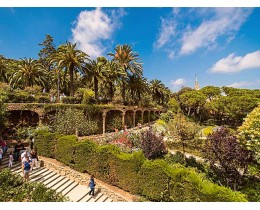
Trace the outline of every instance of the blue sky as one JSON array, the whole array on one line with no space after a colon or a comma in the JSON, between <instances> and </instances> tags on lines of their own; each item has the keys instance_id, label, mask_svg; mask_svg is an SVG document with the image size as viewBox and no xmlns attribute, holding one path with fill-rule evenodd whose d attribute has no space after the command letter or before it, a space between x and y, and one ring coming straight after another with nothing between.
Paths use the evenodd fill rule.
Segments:
<instances>
[{"instance_id":1,"label":"blue sky","mask_svg":"<svg viewBox=\"0 0 260 210\"><path fill-rule=\"evenodd\" d=\"M44 40L46 34L52 35L57 46L67 41L77 42L79 48L94 58L112 51L117 44L130 44L142 59L144 70L144 76L150 79L158 78L175 92L182 86L188 86L193 87L196 73L201 87L209 85L220 86L230 86L242 88L260 89L260 8L0 8L0 53L6 57L17 59L27 57L36 58L41 47L37 45Z\"/></svg>"}]
</instances>

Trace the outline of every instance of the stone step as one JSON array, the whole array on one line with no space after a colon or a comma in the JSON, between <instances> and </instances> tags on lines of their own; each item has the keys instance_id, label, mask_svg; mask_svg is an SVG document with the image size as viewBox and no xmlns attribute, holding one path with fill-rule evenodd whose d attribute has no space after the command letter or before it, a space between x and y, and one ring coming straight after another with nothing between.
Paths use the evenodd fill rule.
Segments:
<instances>
[{"instance_id":1,"label":"stone step","mask_svg":"<svg viewBox=\"0 0 260 210\"><path fill-rule=\"evenodd\" d=\"M114 201L110 198L108 198L103 202L112 202Z\"/></svg>"},{"instance_id":2,"label":"stone step","mask_svg":"<svg viewBox=\"0 0 260 210\"><path fill-rule=\"evenodd\" d=\"M76 186L73 190L72 190L68 193L65 195L68 196L71 201L76 202L77 202L87 195L89 188L87 186L81 185Z\"/></svg>"},{"instance_id":3,"label":"stone step","mask_svg":"<svg viewBox=\"0 0 260 210\"><path fill-rule=\"evenodd\" d=\"M45 186L49 188L50 188L55 185L57 184L65 178L64 176L61 176L59 177L52 182L46 185Z\"/></svg>"},{"instance_id":4,"label":"stone step","mask_svg":"<svg viewBox=\"0 0 260 210\"><path fill-rule=\"evenodd\" d=\"M13 166L10 170L13 172L14 172L19 169L21 169L22 165L21 167L21 163L17 163L14 165Z\"/></svg>"},{"instance_id":5,"label":"stone step","mask_svg":"<svg viewBox=\"0 0 260 210\"><path fill-rule=\"evenodd\" d=\"M50 171L52 172L47 175L41 178L38 182L42 183L47 180L54 176L55 174L56 176L56 173L52 171Z\"/></svg>"},{"instance_id":6,"label":"stone step","mask_svg":"<svg viewBox=\"0 0 260 210\"><path fill-rule=\"evenodd\" d=\"M37 172L35 173L31 176L30 175L30 180L34 182L39 180L43 178L45 176L49 174L51 172L47 169L45 168L41 170L38 169L34 171L38 171L38 174Z\"/></svg>"},{"instance_id":7,"label":"stone step","mask_svg":"<svg viewBox=\"0 0 260 210\"><path fill-rule=\"evenodd\" d=\"M93 195L95 196L91 198L88 202L96 202L103 194L104 193L99 193L95 195Z\"/></svg>"},{"instance_id":8,"label":"stone step","mask_svg":"<svg viewBox=\"0 0 260 210\"><path fill-rule=\"evenodd\" d=\"M113 202L113 200L106 195L102 193L98 193L93 198L90 194L89 196L90 188L84 185L80 185L76 182L64 176L62 176L58 174L43 167L38 167L40 168L35 169L30 172L30 182L37 182L42 183L47 187L57 191L68 197L70 201L77 202ZM16 161L10 169L13 173L17 173L23 176L22 171L22 164L20 161ZM7 156L2 159L2 164L0 167L0 169L7 168L8 168L9 160L9 155L7 158Z\"/></svg>"},{"instance_id":9,"label":"stone step","mask_svg":"<svg viewBox=\"0 0 260 210\"><path fill-rule=\"evenodd\" d=\"M66 182L56 189L57 192L62 192L63 191L68 187L74 183L74 181L70 180L67 182Z\"/></svg>"},{"instance_id":10,"label":"stone step","mask_svg":"<svg viewBox=\"0 0 260 210\"><path fill-rule=\"evenodd\" d=\"M77 186L78 186L78 183L74 182L66 188L61 192L63 195L66 195Z\"/></svg>"},{"instance_id":11,"label":"stone step","mask_svg":"<svg viewBox=\"0 0 260 210\"><path fill-rule=\"evenodd\" d=\"M89 195L89 191L86 196L79 201L80 202L88 202L92 197L93 196ZM90 192L90 189L89 190Z\"/></svg>"},{"instance_id":12,"label":"stone step","mask_svg":"<svg viewBox=\"0 0 260 210\"><path fill-rule=\"evenodd\" d=\"M56 173L55 174L55 175L51 177L50 178L45 180L42 182L44 185L48 185L50 183L54 181L59 177L60 177L60 175Z\"/></svg>"},{"instance_id":13,"label":"stone step","mask_svg":"<svg viewBox=\"0 0 260 210\"><path fill-rule=\"evenodd\" d=\"M68 178L64 177L64 179L55 185L51 187L53 190L56 190L64 184L69 181L70 181Z\"/></svg>"},{"instance_id":14,"label":"stone step","mask_svg":"<svg viewBox=\"0 0 260 210\"><path fill-rule=\"evenodd\" d=\"M0 168L1 169L8 168L8 166L9 162L2 164ZM13 163L12 167L10 169L14 168L19 165L20 167L21 165L22 164L18 164L18 162L14 163Z\"/></svg>"},{"instance_id":15,"label":"stone step","mask_svg":"<svg viewBox=\"0 0 260 210\"><path fill-rule=\"evenodd\" d=\"M103 194L100 198L95 201L96 202L104 202L108 197L108 196Z\"/></svg>"}]
</instances>

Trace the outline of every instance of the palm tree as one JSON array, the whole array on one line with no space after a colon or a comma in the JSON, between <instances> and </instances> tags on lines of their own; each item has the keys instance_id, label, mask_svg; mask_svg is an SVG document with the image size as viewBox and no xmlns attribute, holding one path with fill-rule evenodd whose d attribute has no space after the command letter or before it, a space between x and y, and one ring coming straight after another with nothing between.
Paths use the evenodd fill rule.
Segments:
<instances>
[{"instance_id":1,"label":"palm tree","mask_svg":"<svg viewBox=\"0 0 260 210\"><path fill-rule=\"evenodd\" d=\"M82 72L82 69L85 63L88 59L88 55L80 50L76 50L76 44L72 44L68 41L67 43L60 46L58 48L56 52L50 56L50 63L56 63L58 68L66 70L65 71L65 76L69 71L70 81L70 95L74 97L74 72Z\"/></svg>"},{"instance_id":2,"label":"palm tree","mask_svg":"<svg viewBox=\"0 0 260 210\"><path fill-rule=\"evenodd\" d=\"M23 59L17 63L14 70L15 70L11 77L10 82L10 83L12 86L16 86L20 84L23 84L23 86L28 86L32 87L35 85L39 85L42 87L44 87L46 82L47 73L43 65L36 60L34 60L31 58L27 59Z\"/></svg>"},{"instance_id":3,"label":"palm tree","mask_svg":"<svg viewBox=\"0 0 260 210\"><path fill-rule=\"evenodd\" d=\"M117 63L113 61L108 61L107 64L106 69L107 67L106 78L106 82L108 83L109 91L109 95L112 102L113 96L114 98L115 86L116 84L120 84L120 78L126 77L126 73L123 69L119 67L118 63Z\"/></svg>"},{"instance_id":4,"label":"palm tree","mask_svg":"<svg viewBox=\"0 0 260 210\"><path fill-rule=\"evenodd\" d=\"M108 53L108 55L112 57L112 61L113 61L119 64L119 67L127 73L127 76L134 74L140 77L141 77L143 73L142 65L143 64L138 61L141 60L138 53L133 52L131 46L127 45L117 45L115 49L115 53ZM126 86L125 88L126 82L126 78L124 75L122 78L122 97L124 102L125 100L125 92Z\"/></svg>"},{"instance_id":5,"label":"palm tree","mask_svg":"<svg viewBox=\"0 0 260 210\"><path fill-rule=\"evenodd\" d=\"M153 80L151 80L150 83L152 95L154 101L157 101L157 103L160 103L160 99L162 96L163 92L162 92L164 87L163 83L159 80L155 79Z\"/></svg>"},{"instance_id":6,"label":"palm tree","mask_svg":"<svg viewBox=\"0 0 260 210\"><path fill-rule=\"evenodd\" d=\"M149 87L146 78L142 77L139 77L135 75L130 75L128 81L128 88L133 101L136 103L136 101L141 101L141 95L145 93L145 92L149 92Z\"/></svg>"},{"instance_id":7,"label":"palm tree","mask_svg":"<svg viewBox=\"0 0 260 210\"><path fill-rule=\"evenodd\" d=\"M106 66L108 61L107 60L105 57L99 57L95 60L93 60L86 64L86 67L84 68L84 72L88 81L89 81L94 84L95 98L97 100L98 100L98 96L99 82L101 82L107 77L105 77L107 70Z\"/></svg>"}]
</instances>

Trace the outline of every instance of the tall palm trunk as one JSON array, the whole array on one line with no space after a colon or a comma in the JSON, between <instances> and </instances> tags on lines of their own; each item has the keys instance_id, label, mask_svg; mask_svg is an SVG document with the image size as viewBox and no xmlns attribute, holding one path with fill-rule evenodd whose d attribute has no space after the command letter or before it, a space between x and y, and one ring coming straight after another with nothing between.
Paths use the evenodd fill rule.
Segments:
<instances>
[{"instance_id":1,"label":"tall palm trunk","mask_svg":"<svg viewBox=\"0 0 260 210\"><path fill-rule=\"evenodd\" d=\"M98 81L96 77L94 77L94 85L95 95L95 99L98 100Z\"/></svg>"},{"instance_id":2,"label":"tall palm trunk","mask_svg":"<svg viewBox=\"0 0 260 210\"><path fill-rule=\"evenodd\" d=\"M73 79L74 75L74 70L73 72L74 68L74 66L72 63L69 67L70 82L70 95L73 96L74 96L74 77Z\"/></svg>"},{"instance_id":3,"label":"tall palm trunk","mask_svg":"<svg viewBox=\"0 0 260 210\"><path fill-rule=\"evenodd\" d=\"M110 82L110 89L109 93L110 91L110 96L111 100L111 102L114 96L113 83L114 82Z\"/></svg>"},{"instance_id":4,"label":"tall palm trunk","mask_svg":"<svg viewBox=\"0 0 260 210\"><path fill-rule=\"evenodd\" d=\"M127 101L125 99L125 91L126 89L125 82L123 82L122 87L122 96L123 102Z\"/></svg>"}]
</instances>

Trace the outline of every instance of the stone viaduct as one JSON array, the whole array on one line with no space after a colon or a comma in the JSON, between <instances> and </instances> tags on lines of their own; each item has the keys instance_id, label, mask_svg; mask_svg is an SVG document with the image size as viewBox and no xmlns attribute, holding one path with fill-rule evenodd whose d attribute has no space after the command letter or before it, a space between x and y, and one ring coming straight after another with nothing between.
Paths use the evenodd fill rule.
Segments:
<instances>
[{"instance_id":1,"label":"stone viaduct","mask_svg":"<svg viewBox=\"0 0 260 210\"><path fill-rule=\"evenodd\" d=\"M103 134L105 134L106 130L106 123L108 114L113 111L120 113L122 121L122 126L126 125L125 124L125 118L126 114L130 115L132 119L133 128L134 127L135 127L137 123L136 119L138 115L139 116L140 122L144 122L144 116L146 117L148 124L151 120L151 114L153 114L159 116L159 113L160 114L165 111L164 109L152 108L144 108L136 106L117 106L113 107L105 106L101 106L102 120L103 130ZM39 124L40 126L42 124L42 120L46 114L54 110L59 104L53 104L35 103L6 103L6 107L8 112L17 111L29 111L38 114ZM77 104L60 104L61 105L67 107L65 106L72 107L80 107L78 106L84 107L84 106ZM46 109L45 107L49 105L54 105L54 109Z\"/></svg>"}]
</instances>

